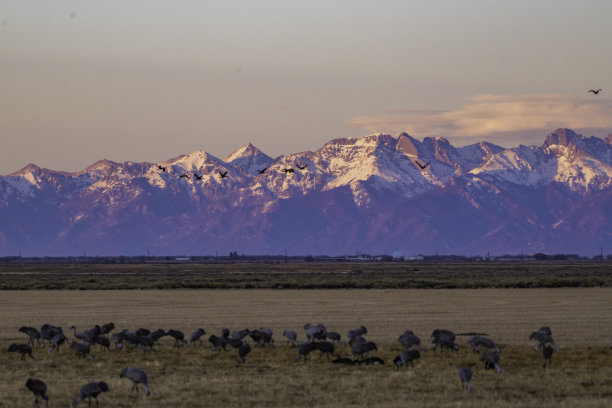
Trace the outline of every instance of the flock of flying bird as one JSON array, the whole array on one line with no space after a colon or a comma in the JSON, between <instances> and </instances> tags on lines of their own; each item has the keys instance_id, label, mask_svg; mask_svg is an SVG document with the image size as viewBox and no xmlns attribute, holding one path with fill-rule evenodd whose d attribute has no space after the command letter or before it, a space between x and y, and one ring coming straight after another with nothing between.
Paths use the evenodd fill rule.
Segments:
<instances>
[{"instance_id":1,"label":"flock of flying bird","mask_svg":"<svg viewBox=\"0 0 612 408\"><path fill-rule=\"evenodd\" d=\"M287 174L291 174L295 173L295 169L291 167L287 167L280 170ZM228 177L228 170L223 171L218 170L219 177L222 179ZM431 161L430 161L423 165L417 160L414 162L423 170L427 168ZM296 167L301 171L305 170L307 168L307 164L300 165L296 163ZM157 165L157 169L162 172L167 172L167 166ZM203 176L198 174L194 172L192 173L195 180L202 180ZM266 166L262 169L257 169L258 174L261 175L265 173L268 169ZM188 173L184 173L179 176L179 178L188 178L190 177Z\"/></svg>"},{"instance_id":2,"label":"flock of flying bird","mask_svg":"<svg viewBox=\"0 0 612 408\"><path fill-rule=\"evenodd\" d=\"M222 171L218 170L219 177L222 179L228 177L228 170ZM281 170L286 174L294 173L294 169L290 167ZM167 167L161 165L157 165L158 170L162 172L167 172ZM202 180L203 176L193 172L194 179L198 180ZM296 164L299 170L306 170L307 164L302 165ZM266 167L261 170L257 169L258 174L264 174L268 168ZM184 173L179 176L179 178L189 178L189 174Z\"/></svg>"},{"instance_id":3,"label":"flock of flying bird","mask_svg":"<svg viewBox=\"0 0 612 408\"><path fill-rule=\"evenodd\" d=\"M98 325L78 333L74 325L70 328L77 341L69 341L61 328L45 323L40 330L25 325L18 330L28 336L28 342L9 346L8 351L19 353L24 361L26 355L35 360L32 347L49 345L47 353L58 352L61 345L70 343L70 348L78 355L93 360L90 347L97 345L110 351L113 343L116 350L129 350L136 349L157 354L156 344L164 335L174 338L174 347L189 347L197 343L201 345L205 330L200 327L188 336L179 330L172 329L167 331L160 329L153 331L142 328L132 332L127 329L111 334L115 327L112 322L102 326ZM377 344L363 337L369 332L362 326L348 331L345 343L339 333L327 330L324 324L313 325L309 323L304 325L306 341L298 342L298 334L292 330L285 330L282 335L286 338L287 344L295 346L297 353L294 362L307 361L309 353L319 351L319 359L324 353L329 361L332 356L331 363L353 366L357 364L380 365L386 362L371 353L378 350ZM456 335L469 336L467 343L476 354L482 352L480 359L486 369L494 369L501 374L500 358L501 350L491 339L480 333L462 333L457 335L450 330L436 329L431 333L432 349L458 351L460 346L456 342ZM233 331L224 328L219 336L212 334L208 339L213 352L223 351L227 352L236 351L238 365L244 364L251 347L246 337L252 338L253 344L275 348L272 330L267 327L253 330L246 329ZM420 338L411 330L407 330L397 338L404 350L392 361L396 369L413 364L426 350L422 347ZM561 351L553 339L550 327L542 327L529 335L529 339L536 342L535 349L540 350L544 359L542 367L550 366L553 351ZM93 398L98 406L98 395L109 390L108 384L102 380L82 385L78 397L71 402L74 408L83 400ZM120 374L120 378L127 378L133 382L132 391L138 392L138 385L142 384L148 397L151 393L146 372L136 367L126 367ZM40 396L48 404L47 385L40 379L28 378L25 385L34 395L36 405ZM461 385L471 391L472 370L468 367L462 366L457 370ZM341 357L335 350L339 344L347 345L351 352L351 357Z\"/></svg>"},{"instance_id":4,"label":"flock of flying bird","mask_svg":"<svg viewBox=\"0 0 612 408\"><path fill-rule=\"evenodd\" d=\"M428 163L422 164L418 160L414 160L421 170L425 170L429 165L431 161L426 162ZM220 179L226 178L228 175L228 171L226 170L223 172L218 169L218 172ZM294 173L294 168L288 167L281 170L286 174L290 174ZM601 88L597 89L593 89L587 91L597 96L602 90ZM157 165L158 170L162 172L167 172L167 167L161 165ZM300 165L296 163L297 168L302 171L306 169L307 164ZM193 177L197 180L202 180L203 176L193 173ZM260 170L257 169L258 174L263 174L267 171L267 167ZM185 173L179 176L179 178L189 178L189 174Z\"/></svg>"}]
</instances>

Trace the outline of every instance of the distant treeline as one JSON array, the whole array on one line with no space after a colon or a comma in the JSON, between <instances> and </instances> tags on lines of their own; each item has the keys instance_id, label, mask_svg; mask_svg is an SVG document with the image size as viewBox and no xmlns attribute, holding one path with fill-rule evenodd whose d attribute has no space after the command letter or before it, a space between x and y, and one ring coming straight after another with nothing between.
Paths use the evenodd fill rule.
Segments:
<instances>
[{"instance_id":1,"label":"distant treeline","mask_svg":"<svg viewBox=\"0 0 612 408\"><path fill-rule=\"evenodd\" d=\"M231 251L228 256L194 256L178 255L148 256L144 255L136 256L54 256L38 257L8 256L0 257L0 264L21 263L71 263L110 264L187 263L270 263L278 264L285 263L320 262L514 262L547 261L612 261L612 254L598 254L590 257L576 254L552 254L538 253L527 255L507 255L492 256L440 255L423 255L394 257L390 255L370 255L366 254L335 256L319 255L315 256L311 255L300 256L292 255L253 255L239 254L235 251Z\"/></svg>"}]
</instances>

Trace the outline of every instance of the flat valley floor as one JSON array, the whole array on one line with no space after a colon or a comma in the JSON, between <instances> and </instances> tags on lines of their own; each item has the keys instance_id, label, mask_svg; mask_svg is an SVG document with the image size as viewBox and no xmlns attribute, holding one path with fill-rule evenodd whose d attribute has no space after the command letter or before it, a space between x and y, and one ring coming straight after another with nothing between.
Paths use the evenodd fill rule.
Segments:
<instances>
[{"instance_id":1,"label":"flat valley floor","mask_svg":"<svg viewBox=\"0 0 612 408\"><path fill-rule=\"evenodd\" d=\"M65 406L78 395L80 386L91 381L106 381L112 391L99 396L100 407L163 406L318 406L342 407L347 406L458 406L539 407L580 406L606 407L612 404L612 288L560 288L556 289L435 289L225 290L36 290L0 292L0 345L5 351L12 342L26 343L28 338L17 330L22 326L40 327L44 322L62 326L69 339L74 340L70 326L75 325L78 331L113 321L116 330L146 328L178 329L188 334L200 327L207 331L202 345L174 348L172 338L162 337L157 347L159 353L92 348L93 361L78 357L67 347L52 355L40 346L34 348L34 360L20 361L18 355L4 351L0 355L0 407L29 406L35 400L24 384L29 375L47 382L52 406ZM281 334L286 329L296 330L299 341L304 340L304 323L324 323L328 330L340 332L344 339L348 330L363 325L369 330L364 337L377 343L379 348L373 354L387 361L383 366L342 366L331 363L314 351L307 362L292 362L298 356L295 347L286 344ZM430 333L439 327L459 333L484 333L502 347L501 360L502 374L487 369L467 344L467 336L458 336L459 353L430 350ZM231 330L270 327L274 332L275 350L254 345L243 366L237 364L236 353L212 352L206 339L226 327ZM395 339L408 328L420 337L427 350L413 365L396 370L391 360L403 350ZM552 367L542 368L542 357L527 336L542 326L549 326L561 352L553 354ZM128 365L142 368L149 373L152 396L130 392L131 382L119 378L120 371ZM461 366L469 366L474 373L472 393L462 390L456 371ZM340 344L335 350L344 357L350 357L350 347Z\"/></svg>"}]
</instances>

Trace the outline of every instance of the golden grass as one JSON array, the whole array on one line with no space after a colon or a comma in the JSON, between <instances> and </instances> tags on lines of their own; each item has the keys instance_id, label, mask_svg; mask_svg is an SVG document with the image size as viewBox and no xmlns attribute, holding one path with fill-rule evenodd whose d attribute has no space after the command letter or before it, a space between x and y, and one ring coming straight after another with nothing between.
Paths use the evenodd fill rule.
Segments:
<instances>
[{"instance_id":1,"label":"golden grass","mask_svg":"<svg viewBox=\"0 0 612 408\"><path fill-rule=\"evenodd\" d=\"M172 339L162 338L157 355L139 350L106 352L94 349L95 362L79 358L67 348L51 355L39 347L33 352L37 360L20 361L18 355L4 351L0 355L0 407L31 406L34 397L23 385L30 374L47 382L52 406L67 406L85 382L105 380L112 391L100 396L100 407L127 407L312 406L339 407L351 406L552 407L604 407L612 405L612 350L608 348L612 332L612 288L575 289L395 290L247 290L85 291L4 291L0 299L0 347L6 350L10 343L28 341L17 329L22 325L41 326L46 321L67 328L74 323L79 329L113 321L118 329L143 327L184 330L187 334L199 327L217 335L224 326L231 329L269 327L275 331L276 349L254 347L244 366L238 366L235 353L211 352L207 344L186 349L172 347ZM379 343L379 351L374 353L387 361L385 366L337 366L315 355L305 363L293 363L297 350L286 345L281 336L283 329L294 329L303 338L302 324L322 322L344 336L348 329L364 324L370 330L366 337ZM428 347L430 332L436 328L448 328L457 333L475 331L486 333L504 348L501 357L502 375L485 371L478 358L465 343L466 337L458 337L460 353L426 351L413 367L396 370L390 362L401 350L395 339L403 330L412 329ZM543 325L549 325L562 351L554 355L551 369L541 369L541 357L527 338L528 333ZM130 394L131 383L118 375L126 365L138 366L149 373L152 396ZM462 365L471 366L474 373L472 394L461 390L456 370ZM340 355L347 356L351 353L346 346L339 346Z\"/></svg>"}]
</instances>

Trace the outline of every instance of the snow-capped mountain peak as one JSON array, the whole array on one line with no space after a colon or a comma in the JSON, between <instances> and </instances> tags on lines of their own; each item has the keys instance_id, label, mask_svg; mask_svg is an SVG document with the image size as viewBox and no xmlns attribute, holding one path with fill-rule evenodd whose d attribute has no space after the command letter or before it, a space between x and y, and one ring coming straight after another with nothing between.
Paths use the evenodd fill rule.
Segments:
<instances>
[{"instance_id":1,"label":"snow-capped mountain peak","mask_svg":"<svg viewBox=\"0 0 612 408\"><path fill-rule=\"evenodd\" d=\"M269 167L274 160L250 143L246 145L242 146L223 159L227 163L231 164L240 168L247 173L252 174L257 174L257 171Z\"/></svg>"},{"instance_id":2,"label":"snow-capped mountain peak","mask_svg":"<svg viewBox=\"0 0 612 408\"><path fill-rule=\"evenodd\" d=\"M405 250L412 254L436 249L457 253L471 253L485 247L493 251L585 251L596 242L612 238L612 144L612 135L605 140L579 135L568 129L558 129L540 146L520 146L508 149L484 142L456 148L442 137L419 140L403 133L395 137L385 134L331 140L318 150L282 155L273 160L251 144L244 145L222 160L200 149L159 163L112 162L104 159L77 173L67 173L43 169L33 164L0 179L0 255L22 252L43 255L81 253L85 246L103 254L137 254L147 247L159 253L207 253L212 248L251 253L277 253L280 247L291 252L336 254L349 252L356 248L383 253Z\"/></svg>"}]
</instances>

